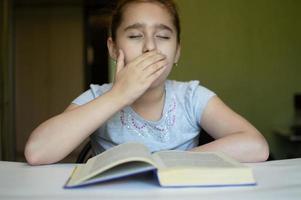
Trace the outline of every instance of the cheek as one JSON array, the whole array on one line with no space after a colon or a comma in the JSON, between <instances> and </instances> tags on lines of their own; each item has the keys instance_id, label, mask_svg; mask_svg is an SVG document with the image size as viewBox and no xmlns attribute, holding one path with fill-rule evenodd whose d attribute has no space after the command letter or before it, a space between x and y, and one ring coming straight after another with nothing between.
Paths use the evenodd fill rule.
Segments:
<instances>
[{"instance_id":1,"label":"cheek","mask_svg":"<svg viewBox=\"0 0 301 200\"><path fill-rule=\"evenodd\" d=\"M160 50L162 53L163 54L166 56L169 64L169 66L173 66L173 65L175 61L175 58L176 54L175 56L176 52L175 54L174 49L170 50L171 49L165 50L161 50L160 48Z\"/></svg>"},{"instance_id":2,"label":"cheek","mask_svg":"<svg viewBox=\"0 0 301 200\"><path fill-rule=\"evenodd\" d=\"M126 53L125 54L125 64L126 64L133 61L133 60L139 56L140 55L133 53L135 52L129 51Z\"/></svg>"},{"instance_id":3,"label":"cheek","mask_svg":"<svg viewBox=\"0 0 301 200\"><path fill-rule=\"evenodd\" d=\"M132 61L136 58L142 54L142 52L141 48L140 48L136 45L124 43L122 44L121 44L117 47L123 50L125 57L125 64L126 64Z\"/></svg>"}]
</instances>

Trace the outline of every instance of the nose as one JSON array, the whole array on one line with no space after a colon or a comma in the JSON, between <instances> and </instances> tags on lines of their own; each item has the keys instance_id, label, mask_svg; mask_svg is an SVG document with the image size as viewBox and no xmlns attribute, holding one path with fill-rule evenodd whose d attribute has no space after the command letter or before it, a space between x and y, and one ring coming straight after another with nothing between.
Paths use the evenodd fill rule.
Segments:
<instances>
[{"instance_id":1,"label":"nose","mask_svg":"<svg viewBox=\"0 0 301 200\"><path fill-rule=\"evenodd\" d=\"M142 49L143 53L145 53L151 51L157 48L156 45L155 39L152 37L146 37L144 41L143 47L143 51Z\"/></svg>"}]
</instances>

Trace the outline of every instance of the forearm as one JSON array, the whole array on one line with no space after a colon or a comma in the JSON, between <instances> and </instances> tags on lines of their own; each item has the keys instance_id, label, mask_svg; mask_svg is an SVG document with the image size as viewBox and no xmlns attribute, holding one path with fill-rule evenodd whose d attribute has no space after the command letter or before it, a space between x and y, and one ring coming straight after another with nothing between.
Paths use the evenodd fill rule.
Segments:
<instances>
[{"instance_id":1,"label":"forearm","mask_svg":"<svg viewBox=\"0 0 301 200\"><path fill-rule=\"evenodd\" d=\"M226 136L204 145L197 147L193 148L192 151L218 151L223 152L236 159L241 162L256 162L265 161L269 154L269 150L268 145L266 141L261 134L253 133L242 132L238 133L231 134Z\"/></svg>"},{"instance_id":2,"label":"forearm","mask_svg":"<svg viewBox=\"0 0 301 200\"><path fill-rule=\"evenodd\" d=\"M33 165L46 164L57 162L67 156L71 152L86 138L92 133L115 113L125 105L117 95L116 95L111 91L86 104L69 111L64 112L44 122L33 131L25 147L25 155L28 162Z\"/></svg>"}]
</instances>

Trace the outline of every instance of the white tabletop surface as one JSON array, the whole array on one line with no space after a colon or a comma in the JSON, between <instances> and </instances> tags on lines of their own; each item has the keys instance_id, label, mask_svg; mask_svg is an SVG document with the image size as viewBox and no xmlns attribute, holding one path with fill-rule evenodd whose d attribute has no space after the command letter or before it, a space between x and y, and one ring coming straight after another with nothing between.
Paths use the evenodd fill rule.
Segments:
<instances>
[{"instance_id":1,"label":"white tabletop surface","mask_svg":"<svg viewBox=\"0 0 301 200\"><path fill-rule=\"evenodd\" d=\"M0 161L0 200L9 199L73 199L138 199L179 199L183 200L192 199L229 199L233 200L238 199L279 199L283 200L294 199L301 199L301 158L296 159L282 160L259 163L247 164L253 168L254 173L257 184L256 186L224 187L213 187L167 188L163 188L159 186L157 181L154 177L147 175L143 175L131 177L82 188L72 189L63 189L64 184L68 178L75 164L58 164L32 167L25 163Z\"/></svg>"}]
</instances>

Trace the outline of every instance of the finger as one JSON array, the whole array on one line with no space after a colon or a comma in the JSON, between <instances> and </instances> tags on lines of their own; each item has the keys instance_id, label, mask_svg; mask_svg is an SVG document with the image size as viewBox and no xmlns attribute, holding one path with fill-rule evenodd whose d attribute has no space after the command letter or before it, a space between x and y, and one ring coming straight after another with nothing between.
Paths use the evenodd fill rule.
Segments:
<instances>
[{"instance_id":1,"label":"finger","mask_svg":"<svg viewBox=\"0 0 301 200\"><path fill-rule=\"evenodd\" d=\"M120 48L119 50L119 54L117 59L116 70L116 74L120 72L120 70L124 68L124 54L122 50Z\"/></svg>"},{"instance_id":2,"label":"finger","mask_svg":"<svg viewBox=\"0 0 301 200\"><path fill-rule=\"evenodd\" d=\"M167 59L163 59L165 60L162 60L158 62L151 65L144 70L146 77L147 78L151 76L156 73L163 68L167 67L168 63Z\"/></svg>"},{"instance_id":3,"label":"finger","mask_svg":"<svg viewBox=\"0 0 301 200\"><path fill-rule=\"evenodd\" d=\"M166 60L166 56L162 54L157 54L150 56L140 62L137 66L141 68L143 70L145 70L150 66L163 60Z\"/></svg>"},{"instance_id":4,"label":"finger","mask_svg":"<svg viewBox=\"0 0 301 200\"><path fill-rule=\"evenodd\" d=\"M161 76L164 72L167 66L167 65L162 66L164 67L159 68L150 75L147 79L147 80L149 83L150 84L151 84Z\"/></svg>"},{"instance_id":5,"label":"finger","mask_svg":"<svg viewBox=\"0 0 301 200\"><path fill-rule=\"evenodd\" d=\"M146 53L144 53L134 59L133 62L135 65L139 64L140 62L144 60L149 58L150 57L155 55L159 53L158 52L157 50L154 50L150 51Z\"/></svg>"}]
</instances>

